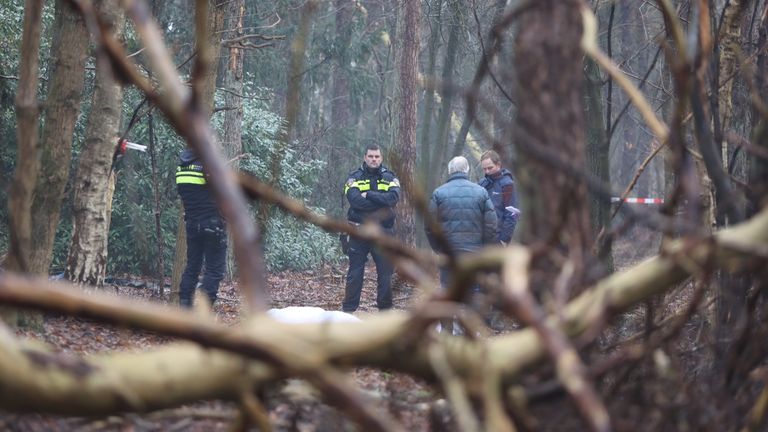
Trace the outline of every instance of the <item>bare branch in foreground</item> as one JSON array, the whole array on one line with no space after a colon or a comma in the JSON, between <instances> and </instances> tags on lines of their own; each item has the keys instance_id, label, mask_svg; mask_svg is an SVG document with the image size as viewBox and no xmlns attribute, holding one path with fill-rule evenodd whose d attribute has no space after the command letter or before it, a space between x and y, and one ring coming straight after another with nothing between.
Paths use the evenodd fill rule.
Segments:
<instances>
[{"instance_id":1,"label":"bare branch in foreground","mask_svg":"<svg viewBox=\"0 0 768 432\"><path fill-rule=\"evenodd\" d=\"M588 371L571 343L558 327L556 320L546 320L544 311L537 303L530 291L529 278L531 255L527 250L512 246L505 254L506 258L501 274L504 285L502 300L505 307L525 324L534 328L556 367L558 378L572 397L591 430L605 432L611 430L610 420L607 409L598 396L592 384L588 379Z\"/></svg>"},{"instance_id":2,"label":"bare branch in foreground","mask_svg":"<svg viewBox=\"0 0 768 432\"><path fill-rule=\"evenodd\" d=\"M337 406L366 428L377 431L400 430L390 420L378 413L359 391L336 373L328 363L328 359L302 342L287 335L275 338L268 331L259 337L251 337L246 328L228 328L216 323L200 319L194 314L148 304L127 305L116 299L89 293L87 297L75 289L67 290L65 286L53 284L46 285L40 281L16 276L10 273L1 273L0 278L0 302L20 307L34 306L43 310L64 312L97 319L119 325L150 330L194 341L204 346L222 349L261 361L276 371L277 376L287 374L305 378L319 388L331 404ZM35 354L27 359L32 365L57 363L66 365L64 373L77 380L95 374L97 367L92 365L86 360L62 361L52 354ZM138 400L126 400L127 406L116 410L142 410L144 403ZM3 344L0 339L0 366L4 364L3 357L10 358L4 351L14 344ZM4 389L0 389L0 406L5 406L3 394Z\"/></svg>"},{"instance_id":3,"label":"bare branch in foreground","mask_svg":"<svg viewBox=\"0 0 768 432\"><path fill-rule=\"evenodd\" d=\"M202 399L221 398L239 400L244 384L259 385L289 376L307 376L325 365L383 367L434 380L436 376L430 365L427 346L418 343L404 344L412 316L401 312L383 313L359 323L327 323L315 325L285 325L263 316L255 316L242 327L229 328L213 323L202 322L191 314L95 293L86 293L44 280L20 277L7 272L0 274L0 304L79 315L138 329L150 330L195 341L214 350L187 343L165 346L149 352L99 354L84 358L59 355L41 347L22 343L6 330L0 332L0 406L11 411L40 411L82 415L151 410L171 407ZM671 255L683 248L683 242L670 243L667 254L650 259L625 272L608 277L566 305L554 320L570 338L580 334L608 312L617 313L665 290L690 276ZM544 346L534 329L524 329L511 334L468 342L464 338L445 337L445 357L455 375L468 378L481 369L497 370L501 383L508 383L524 369L538 362L545 354ZM693 262L704 263L710 257L719 268L731 270L744 269L753 255L744 253L768 242L768 209L746 222L718 233L713 239L690 248L688 255ZM479 268L501 267L506 258L504 250L490 249L458 261L460 266ZM243 356L253 359L243 363Z\"/></svg>"}]
</instances>

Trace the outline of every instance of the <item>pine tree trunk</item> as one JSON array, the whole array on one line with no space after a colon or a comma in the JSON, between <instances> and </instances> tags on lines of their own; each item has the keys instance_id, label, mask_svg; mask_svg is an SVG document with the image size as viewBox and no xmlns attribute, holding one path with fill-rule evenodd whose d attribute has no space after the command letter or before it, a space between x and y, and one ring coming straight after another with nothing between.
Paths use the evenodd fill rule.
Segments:
<instances>
[{"instance_id":1,"label":"pine tree trunk","mask_svg":"<svg viewBox=\"0 0 768 432\"><path fill-rule=\"evenodd\" d=\"M541 0L527 12L521 22L515 45L515 54L518 59L519 106L524 107L518 114L514 137L519 149L516 171L525 206L522 220L524 224L523 239L527 243L545 241L566 255L587 256L593 238L589 225L588 199L584 182L551 164L547 159L555 159L581 170L585 169L585 142L582 89L583 83L583 55L579 45L582 31L578 0ZM535 274L543 277L533 283L542 289L551 289L557 272L544 256L534 260ZM581 275L575 275L575 281L579 281ZM537 146L541 152L532 152Z\"/></svg>"},{"instance_id":2,"label":"pine tree trunk","mask_svg":"<svg viewBox=\"0 0 768 432\"><path fill-rule=\"evenodd\" d=\"M243 98L243 64L246 51L236 46L228 46L226 55L222 55L223 69L221 67L223 87L227 90L224 94L225 107L222 136L221 140L224 152L229 160L237 156L243 151L242 138ZM234 0L227 3L224 22L228 25L224 38L230 40L244 35L243 26L243 19L245 12L245 0ZM227 248L227 274L230 279L235 275L235 262L233 248ZM238 167L239 163L235 160L233 167ZM231 238L228 244L232 244Z\"/></svg>"},{"instance_id":3,"label":"pine tree trunk","mask_svg":"<svg viewBox=\"0 0 768 432\"><path fill-rule=\"evenodd\" d=\"M604 115L602 107L602 80L596 62L586 58L585 63L586 138L587 160L589 172L605 184L610 186L610 171L609 142L604 121ZM591 224L592 229L596 233L603 229L607 231L610 227L611 203L608 197L592 195L590 200ZM613 271L612 249L610 239L602 244L598 245L598 257L609 272Z\"/></svg>"},{"instance_id":4,"label":"pine tree trunk","mask_svg":"<svg viewBox=\"0 0 768 432\"><path fill-rule=\"evenodd\" d=\"M417 90L419 41L420 4L415 0L403 0L400 10L401 14L399 21L401 25L398 35L402 42L398 65L399 69L398 94L399 107L398 112L398 125L394 149L398 161L396 173L403 179L412 179L415 172L416 152ZM407 187L401 191L401 197L397 209L397 237L408 244L413 244L415 230L414 213Z\"/></svg>"}]
</instances>

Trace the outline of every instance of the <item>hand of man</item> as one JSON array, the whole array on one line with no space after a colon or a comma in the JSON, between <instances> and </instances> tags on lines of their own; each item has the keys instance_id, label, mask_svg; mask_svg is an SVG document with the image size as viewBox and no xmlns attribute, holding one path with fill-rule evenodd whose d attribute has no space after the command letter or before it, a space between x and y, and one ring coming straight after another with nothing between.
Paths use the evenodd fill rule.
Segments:
<instances>
[{"instance_id":1,"label":"hand of man","mask_svg":"<svg viewBox=\"0 0 768 432\"><path fill-rule=\"evenodd\" d=\"M367 192L363 192L362 194L361 192L361 196L364 198L366 198L367 194Z\"/></svg>"}]
</instances>

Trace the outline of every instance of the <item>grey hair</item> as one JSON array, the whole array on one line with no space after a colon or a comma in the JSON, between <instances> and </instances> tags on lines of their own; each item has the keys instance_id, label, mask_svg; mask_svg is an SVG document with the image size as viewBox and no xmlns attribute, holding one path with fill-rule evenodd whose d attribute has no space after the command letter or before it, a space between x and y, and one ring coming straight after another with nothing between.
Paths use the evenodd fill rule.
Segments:
<instances>
[{"instance_id":1,"label":"grey hair","mask_svg":"<svg viewBox=\"0 0 768 432\"><path fill-rule=\"evenodd\" d=\"M451 175L458 172L467 173L469 172L469 166L468 162L466 158L462 156L457 156L450 160L448 164L448 174Z\"/></svg>"}]
</instances>

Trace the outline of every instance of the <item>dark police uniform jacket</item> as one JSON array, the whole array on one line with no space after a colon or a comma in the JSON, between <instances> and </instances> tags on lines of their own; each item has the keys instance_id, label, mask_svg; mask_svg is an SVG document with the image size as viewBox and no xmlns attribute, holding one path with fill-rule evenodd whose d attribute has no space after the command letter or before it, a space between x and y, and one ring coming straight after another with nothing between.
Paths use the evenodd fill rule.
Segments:
<instances>
[{"instance_id":1,"label":"dark police uniform jacket","mask_svg":"<svg viewBox=\"0 0 768 432\"><path fill-rule=\"evenodd\" d=\"M394 208L399 200L400 190L400 185L399 181L394 173L382 165L377 169L372 169L363 162L363 165L350 173L345 185L345 195L350 205L347 215L348 221L359 224L369 221L377 222L384 228L393 228L395 220ZM365 191L366 197L361 196Z\"/></svg>"},{"instance_id":2,"label":"dark police uniform jacket","mask_svg":"<svg viewBox=\"0 0 768 432\"><path fill-rule=\"evenodd\" d=\"M181 153L176 173L176 179L177 189L183 203L184 209L184 217L185 221L195 223L201 223L222 218L206 179L202 163L191 150L188 149Z\"/></svg>"}]
</instances>

